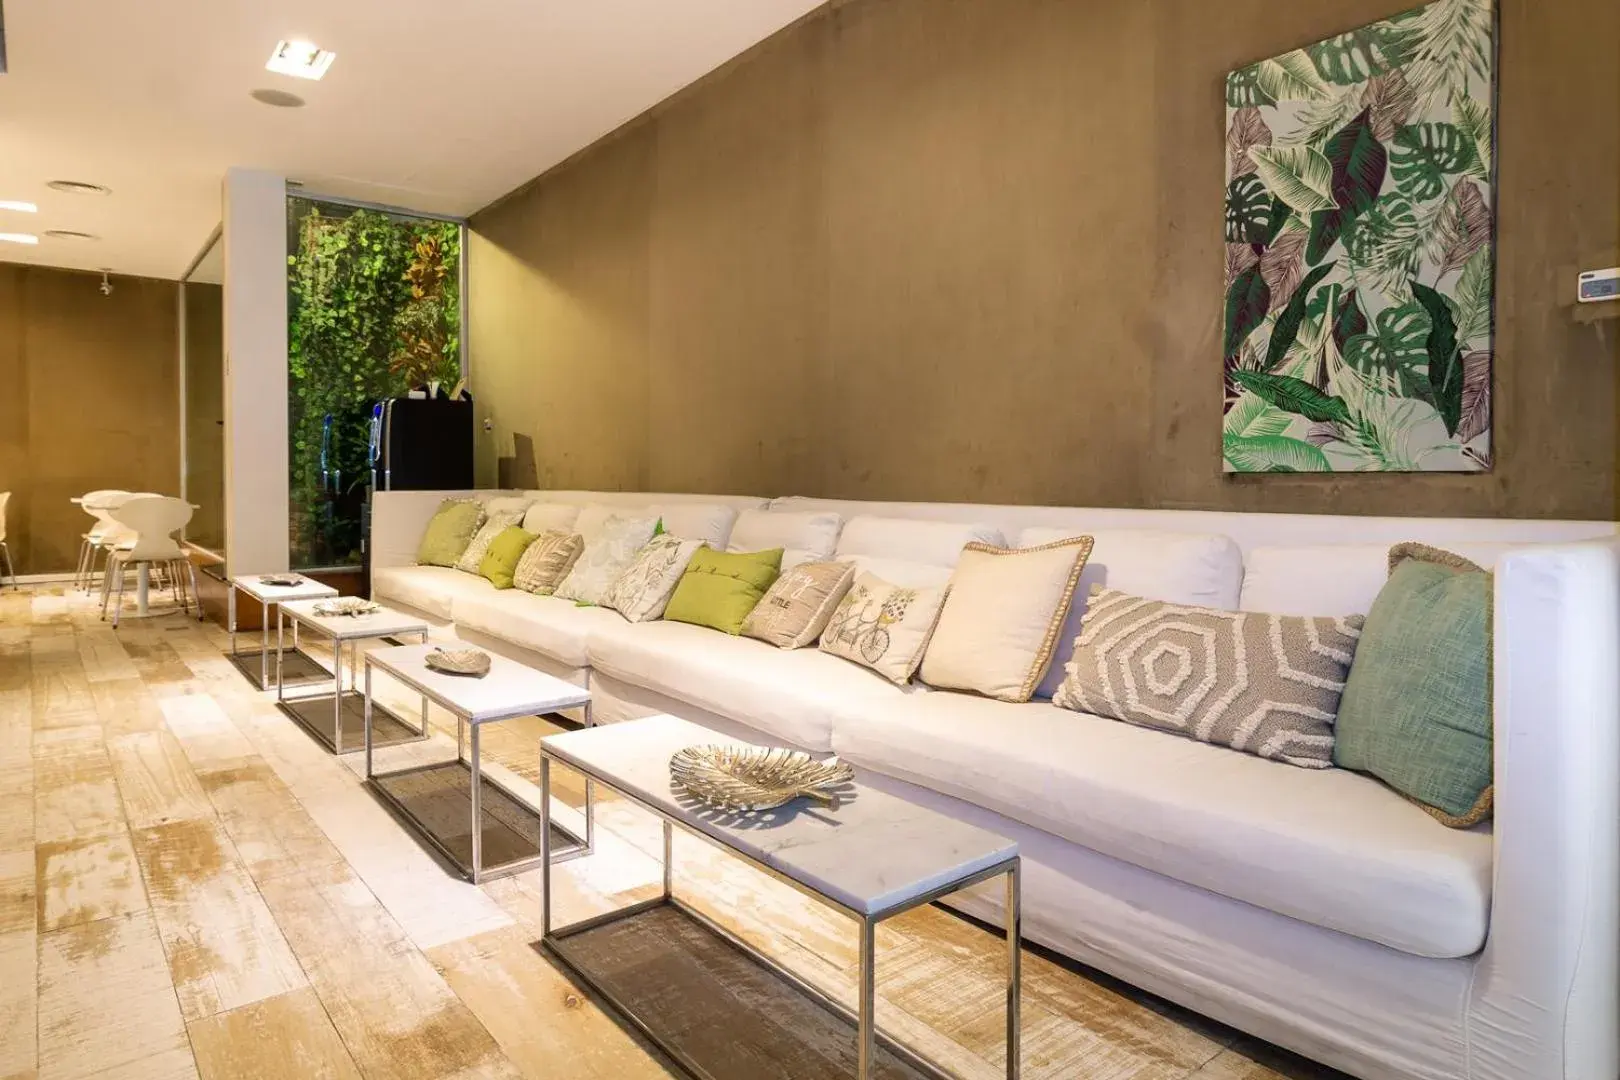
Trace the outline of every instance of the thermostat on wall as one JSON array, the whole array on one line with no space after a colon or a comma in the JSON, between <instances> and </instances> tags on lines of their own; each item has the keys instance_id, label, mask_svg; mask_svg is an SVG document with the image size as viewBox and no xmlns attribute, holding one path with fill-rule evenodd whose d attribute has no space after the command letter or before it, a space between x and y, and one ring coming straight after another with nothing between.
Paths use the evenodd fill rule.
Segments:
<instances>
[{"instance_id":1,"label":"thermostat on wall","mask_svg":"<svg viewBox=\"0 0 1620 1080\"><path fill-rule=\"evenodd\" d=\"M1620 299L1620 267L1580 272L1578 286L1578 301L1586 303Z\"/></svg>"}]
</instances>

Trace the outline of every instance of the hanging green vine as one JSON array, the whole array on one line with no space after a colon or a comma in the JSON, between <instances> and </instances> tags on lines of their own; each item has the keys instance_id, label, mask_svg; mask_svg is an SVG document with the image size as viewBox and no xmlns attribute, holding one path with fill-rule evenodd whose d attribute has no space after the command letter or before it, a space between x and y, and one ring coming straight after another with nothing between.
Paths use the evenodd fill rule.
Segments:
<instances>
[{"instance_id":1,"label":"hanging green vine","mask_svg":"<svg viewBox=\"0 0 1620 1080\"><path fill-rule=\"evenodd\" d=\"M377 211L327 206L306 199L289 199L289 414L292 559L296 567L358 563L362 504L369 475L367 455L371 406L377 401L438 380L447 392L460 379L460 229L455 223L394 218ZM322 461L323 430L331 417L326 459Z\"/></svg>"}]
</instances>

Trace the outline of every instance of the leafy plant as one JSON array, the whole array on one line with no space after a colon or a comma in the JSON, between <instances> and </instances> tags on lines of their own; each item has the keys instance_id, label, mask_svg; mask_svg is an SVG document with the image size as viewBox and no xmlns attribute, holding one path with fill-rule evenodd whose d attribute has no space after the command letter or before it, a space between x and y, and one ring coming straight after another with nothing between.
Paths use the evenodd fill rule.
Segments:
<instances>
[{"instance_id":1,"label":"leafy plant","mask_svg":"<svg viewBox=\"0 0 1620 1080\"><path fill-rule=\"evenodd\" d=\"M305 567L358 562L361 532L360 508L368 475L369 417L371 405L436 378L450 386L460 379L459 225L448 222L397 218L369 209L348 210L303 199L289 199L289 463L293 516L290 539L295 566Z\"/></svg>"}]
</instances>

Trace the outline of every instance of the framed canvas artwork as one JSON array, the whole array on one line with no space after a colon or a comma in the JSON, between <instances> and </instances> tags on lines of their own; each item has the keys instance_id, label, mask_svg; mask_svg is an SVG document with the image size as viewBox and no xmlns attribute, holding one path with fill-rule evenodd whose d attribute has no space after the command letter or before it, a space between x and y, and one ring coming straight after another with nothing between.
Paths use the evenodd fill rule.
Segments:
<instances>
[{"instance_id":1,"label":"framed canvas artwork","mask_svg":"<svg viewBox=\"0 0 1620 1080\"><path fill-rule=\"evenodd\" d=\"M1225 293L1223 462L1226 472L1433 471L1468 472L1490 469L1494 278L1493 206L1496 24L1493 0L1437 0L1419 8L1234 71L1226 79Z\"/></svg>"}]
</instances>

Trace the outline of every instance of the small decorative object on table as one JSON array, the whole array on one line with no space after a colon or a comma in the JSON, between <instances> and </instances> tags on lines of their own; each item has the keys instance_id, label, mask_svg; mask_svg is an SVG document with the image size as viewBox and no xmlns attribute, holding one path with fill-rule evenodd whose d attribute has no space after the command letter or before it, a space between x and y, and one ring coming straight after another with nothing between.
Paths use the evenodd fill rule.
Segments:
<instances>
[{"instance_id":1,"label":"small decorative object on table","mask_svg":"<svg viewBox=\"0 0 1620 1080\"><path fill-rule=\"evenodd\" d=\"M476 649L467 649L446 651L442 648L428 653L424 659L425 665L432 670L447 674L484 678L492 668L489 654Z\"/></svg>"},{"instance_id":2,"label":"small decorative object on table","mask_svg":"<svg viewBox=\"0 0 1620 1080\"><path fill-rule=\"evenodd\" d=\"M670 771L677 785L694 798L716 808L737 811L756 811L777 808L801 796L835 809L840 799L828 789L853 780L853 767L833 757L821 762L801 751L756 746L707 744L680 750L670 758Z\"/></svg>"},{"instance_id":3,"label":"small decorative object on table","mask_svg":"<svg viewBox=\"0 0 1620 1080\"><path fill-rule=\"evenodd\" d=\"M323 617L344 616L352 616L356 617L375 613L382 609L379 604L359 597L341 597L336 599L323 602L314 606L313 613Z\"/></svg>"},{"instance_id":4,"label":"small decorative object on table","mask_svg":"<svg viewBox=\"0 0 1620 1080\"><path fill-rule=\"evenodd\" d=\"M301 575L292 573L274 573L259 575L259 580L262 584L277 587L290 587L302 584L304 580Z\"/></svg>"}]
</instances>

